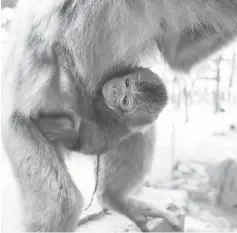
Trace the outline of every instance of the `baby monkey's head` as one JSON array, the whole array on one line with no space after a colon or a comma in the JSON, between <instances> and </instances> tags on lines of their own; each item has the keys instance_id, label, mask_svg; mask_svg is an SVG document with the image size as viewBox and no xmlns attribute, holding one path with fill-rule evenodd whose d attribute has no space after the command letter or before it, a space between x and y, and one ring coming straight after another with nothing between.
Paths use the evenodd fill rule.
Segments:
<instances>
[{"instance_id":1,"label":"baby monkey's head","mask_svg":"<svg viewBox=\"0 0 237 233\"><path fill-rule=\"evenodd\" d=\"M146 125L154 121L158 116L165 106L168 100L167 96L167 92L165 86L159 77L148 69L142 68L136 68L131 72L124 76L115 77L106 82L102 88L102 92L105 102L109 108L116 112L122 119L124 123L126 123L129 125Z\"/></svg>"}]
</instances>

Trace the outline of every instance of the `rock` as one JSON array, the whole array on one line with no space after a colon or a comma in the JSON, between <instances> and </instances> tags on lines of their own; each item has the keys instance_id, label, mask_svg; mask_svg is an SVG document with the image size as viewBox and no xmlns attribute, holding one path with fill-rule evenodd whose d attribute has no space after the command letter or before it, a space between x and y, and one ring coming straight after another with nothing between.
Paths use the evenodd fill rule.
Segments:
<instances>
[{"instance_id":1,"label":"rock","mask_svg":"<svg viewBox=\"0 0 237 233\"><path fill-rule=\"evenodd\" d=\"M188 174L192 173L192 169L186 165L182 163L181 162L178 166L177 170L179 170L177 171L183 174Z\"/></svg>"},{"instance_id":2,"label":"rock","mask_svg":"<svg viewBox=\"0 0 237 233\"><path fill-rule=\"evenodd\" d=\"M219 196L217 199L217 203L233 207L237 205L237 160L231 159L226 159L217 165L217 166L209 168L209 172L211 183L211 184L215 189L219 190Z\"/></svg>"},{"instance_id":3,"label":"rock","mask_svg":"<svg viewBox=\"0 0 237 233\"><path fill-rule=\"evenodd\" d=\"M189 202L187 206L187 209L186 210L187 214L196 215L197 214L198 215L200 211L200 207L195 203L193 202Z\"/></svg>"},{"instance_id":4,"label":"rock","mask_svg":"<svg viewBox=\"0 0 237 233\"><path fill-rule=\"evenodd\" d=\"M179 179L184 177L183 173L182 173L178 170L177 170L173 172L173 179Z\"/></svg>"},{"instance_id":5,"label":"rock","mask_svg":"<svg viewBox=\"0 0 237 233\"><path fill-rule=\"evenodd\" d=\"M218 203L219 191L220 190L215 189L211 189L208 193L206 199L210 204L216 205Z\"/></svg>"},{"instance_id":6,"label":"rock","mask_svg":"<svg viewBox=\"0 0 237 233\"><path fill-rule=\"evenodd\" d=\"M162 184L161 188L168 189L179 189L181 186L182 185L187 183L187 180L185 179L174 179L176 180L171 180L173 181L169 182Z\"/></svg>"},{"instance_id":7,"label":"rock","mask_svg":"<svg viewBox=\"0 0 237 233\"><path fill-rule=\"evenodd\" d=\"M187 181L187 185L190 185L200 187L201 185L201 184L200 180L194 179L188 179Z\"/></svg>"},{"instance_id":8,"label":"rock","mask_svg":"<svg viewBox=\"0 0 237 233\"><path fill-rule=\"evenodd\" d=\"M184 184L180 186L180 188L185 190L189 192L198 192L200 190L198 185L194 184Z\"/></svg>"},{"instance_id":9,"label":"rock","mask_svg":"<svg viewBox=\"0 0 237 233\"><path fill-rule=\"evenodd\" d=\"M179 189L175 190L171 189L159 189L149 188L145 188L138 194L138 198L142 200L149 200L153 202L158 204L156 205L167 208L171 203L175 204L178 208L183 208L187 206L189 196L187 192L184 190Z\"/></svg>"},{"instance_id":10,"label":"rock","mask_svg":"<svg viewBox=\"0 0 237 233\"><path fill-rule=\"evenodd\" d=\"M220 203L228 206L233 207L237 206L237 162L233 160L228 160L228 164L226 160L226 165L224 170L225 176L223 182L220 186Z\"/></svg>"},{"instance_id":11,"label":"rock","mask_svg":"<svg viewBox=\"0 0 237 233\"><path fill-rule=\"evenodd\" d=\"M217 231L220 230L209 222L203 221L198 218L193 217L191 216L187 216L185 220L185 231L191 231L200 232L204 232Z\"/></svg>"},{"instance_id":12,"label":"rock","mask_svg":"<svg viewBox=\"0 0 237 233\"><path fill-rule=\"evenodd\" d=\"M204 176L204 177L208 176L206 169L204 166L196 163L192 163L191 165L190 163L190 168L196 173L200 176Z\"/></svg>"}]
</instances>

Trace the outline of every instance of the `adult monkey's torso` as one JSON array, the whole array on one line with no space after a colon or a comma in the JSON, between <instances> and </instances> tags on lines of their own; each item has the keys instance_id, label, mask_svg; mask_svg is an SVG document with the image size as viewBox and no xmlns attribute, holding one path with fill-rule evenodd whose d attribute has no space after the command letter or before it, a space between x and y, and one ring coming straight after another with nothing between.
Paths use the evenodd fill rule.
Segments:
<instances>
[{"instance_id":1,"label":"adult monkey's torso","mask_svg":"<svg viewBox=\"0 0 237 233\"><path fill-rule=\"evenodd\" d=\"M184 1L179 1L173 9L171 2L163 1L74 1L50 1L45 9L44 3L30 3L28 15L25 11L28 9L22 9L22 17L29 17L32 21L32 28L27 29L34 31L35 36L27 39L32 46L40 40L41 46L39 49L48 53L55 42L60 44L66 48L70 58L67 64L74 73L75 78L80 76L87 80L92 80L88 83L91 90L95 87L105 72L118 64L130 65L133 64L140 64L141 57L154 54L155 43L158 42L159 47L167 62L174 68L188 71L196 62L205 57L234 37L237 31L236 20L236 1L229 1L225 3L221 1L203 1L191 0L189 5ZM18 35L18 41L22 37L17 29ZM25 48L21 48L18 52L23 52ZM40 20L45 22L39 25ZM18 7L21 7L21 1Z\"/></svg>"}]
</instances>

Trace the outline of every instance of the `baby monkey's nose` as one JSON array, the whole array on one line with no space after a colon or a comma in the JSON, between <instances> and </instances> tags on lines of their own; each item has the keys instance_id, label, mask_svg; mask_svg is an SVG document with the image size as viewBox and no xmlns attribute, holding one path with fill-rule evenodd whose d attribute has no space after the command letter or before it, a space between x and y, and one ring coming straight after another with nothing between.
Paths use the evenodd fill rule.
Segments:
<instances>
[{"instance_id":1,"label":"baby monkey's nose","mask_svg":"<svg viewBox=\"0 0 237 233\"><path fill-rule=\"evenodd\" d=\"M115 85L111 87L111 90L114 97L117 98L121 95L121 87L119 85Z\"/></svg>"}]
</instances>

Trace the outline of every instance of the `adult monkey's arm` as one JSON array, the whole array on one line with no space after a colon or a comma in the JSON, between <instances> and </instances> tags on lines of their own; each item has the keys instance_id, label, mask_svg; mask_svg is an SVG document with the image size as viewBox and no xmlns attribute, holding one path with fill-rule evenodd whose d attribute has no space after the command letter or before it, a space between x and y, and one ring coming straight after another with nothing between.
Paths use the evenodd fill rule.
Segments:
<instances>
[{"instance_id":1,"label":"adult monkey's arm","mask_svg":"<svg viewBox=\"0 0 237 233\"><path fill-rule=\"evenodd\" d=\"M181 33L171 34L168 35L161 40L157 41L158 46L165 59L169 64L172 68L183 71L188 72L193 66L228 44L232 41L237 37L237 9L236 11L236 18L234 19L236 22L234 27L227 28L217 31L212 26L208 25L202 25L198 28L184 30Z\"/></svg>"}]
</instances>

